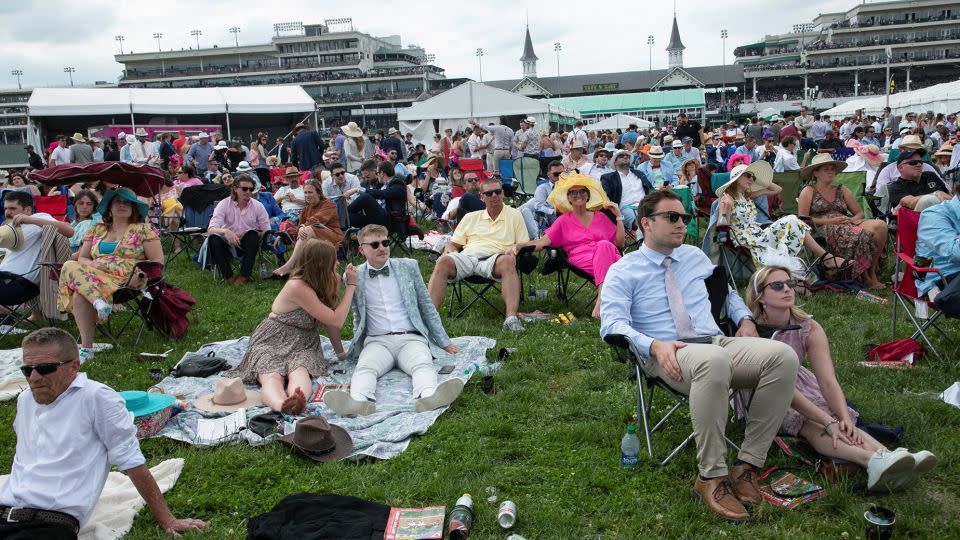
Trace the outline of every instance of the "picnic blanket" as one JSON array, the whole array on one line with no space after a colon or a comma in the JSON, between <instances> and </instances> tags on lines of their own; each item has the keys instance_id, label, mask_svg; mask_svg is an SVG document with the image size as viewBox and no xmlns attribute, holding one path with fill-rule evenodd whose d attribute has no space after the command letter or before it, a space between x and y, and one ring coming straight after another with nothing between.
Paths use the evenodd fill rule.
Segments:
<instances>
[{"instance_id":1,"label":"picnic blanket","mask_svg":"<svg viewBox=\"0 0 960 540\"><path fill-rule=\"evenodd\" d=\"M14 348L16 349L0 350L0 401L6 401L14 398L23 390L29 387L29 386L19 369L22 364L22 348ZM94 348L97 352L112 348L112 344L95 343Z\"/></svg>"},{"instance_id":2,"label":"picnic blanket","mask_svg":"<svg viewBox=\"0 0 960 540\"><path fill-rule=\"evenodd\" d=\"M79 540L112 540L121 538L131 529L135 517L145 503L128 477L120 472L110 472L94 510L89 519L79 532ZM174 458L162 462L150 469L162 493L168 491L176 482L183 468L184 460L180 458ZM7 481L8 475L1 475L0 485Z\"/></svg>"},{"instance_id":3,"label":"picnic blanket","mask_svg":"<svg viewBox=\"0 0 960 540\"><path fill-rule=\"evenodd\" d=\"M406 450L412 436L425 433L447 407L416 414L413 409L411 376L395 368L379 379L377 389L377 412L371 415L358 417L344 417L338 415L321 402L310 402L303 415L321 415L331 423L342 427L350 433L354 446L351 458L357 459L366 456L382 459L390 459ZM486 337L466 336L451 340L464 351L456 355L443 354L434 360L437 367L452 364L456 366L450 375L438 375L439 383L451 377L457 377L467 381L477 369L484 369L487 365L486 350L495 346L495 340ZM189 407L172 418L158 435L200 446L209 446L209 442L197 439L198 420L225 415L202 411ZM168 376L157 384L168 394L182 394L186 400L193 400L204 395L211 394L220 374L205 378L175 377ZM239 364L248 346L248 337L203 345L197 352L183 355L204 354L213 351L217 357L225 359L233 366ZM320 385L349 384L357 362L345 359L331 364L327 374L314 380L313 394ZM242 429L217 443L245 441L253 446L270 443L277 435L261 437L249 429ZM269 411L268 406L250 408L246 411L247 419ZM336 358L329 340L322 336L325 358ZM349 349L350 341L344 341L344 347Z\"/></svg>"}]
</instances>

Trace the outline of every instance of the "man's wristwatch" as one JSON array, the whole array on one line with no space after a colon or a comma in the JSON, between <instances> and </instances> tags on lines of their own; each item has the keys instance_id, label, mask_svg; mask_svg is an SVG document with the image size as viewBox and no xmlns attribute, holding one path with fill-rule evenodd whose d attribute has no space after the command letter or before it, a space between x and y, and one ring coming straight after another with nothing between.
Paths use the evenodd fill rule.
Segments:
<instances>
[{"instance_id":1,"label":"man's wristwatch","mask_svg":"<svg viewBox=\"0 0 960 540\"><path fill-rule=\"evenodd\" d=\"M741 326L743 322L748 320L754 323L755 325L755 319L750 315L743 317L740 322L740 324Z\"/></svg>"}]
</instances>

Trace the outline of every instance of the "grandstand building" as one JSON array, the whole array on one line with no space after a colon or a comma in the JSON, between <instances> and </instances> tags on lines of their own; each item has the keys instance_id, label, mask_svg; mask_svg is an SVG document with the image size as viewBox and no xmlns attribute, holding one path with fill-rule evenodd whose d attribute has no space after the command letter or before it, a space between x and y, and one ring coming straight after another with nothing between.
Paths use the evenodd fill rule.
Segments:
<instances>
[{"instance_id":1,"label":"grandstand building","mask_svg":"<svg viewBox=\"0 0 960 540\"><path fill-rule=\"evenodd\" d=\"M433 65L433 56L417 45L402 46L400 36L375 37L355 30L350 19L335 19L322 24L282 23L274 25L277 34L264 44L115 54L115 60L123 65L124 71L118 83L120 87L181 88L243 85L298 84L316 100L319 113L326 127L339 126L351 120L374 129L396 125L396 110L408 106L419 97L436 94L460 82L446 79L443 69Z\"/></svg>"},{"instance_id":2,"label":"grandstand building","mask_svg":"<svg viewBox=\"0 0 960 540\"><path fill-rule=\"evenodd\" d=\"M31 93L30 89L15 89L13 90L0 90L0 167L15 167L27 165L27 155L23 147L27 144L27 102Z\"/></svg>"},{"instance_id":3,"label":"grandstand building","mask_svg":"<svg viewBox=\"0 0 960 540\"><path fill-rule=\"evenodd\" d=\"M888 84L893 92L910 90L957 79L960 71L960 2L945 0L899 0L895 1L858 4L844 12L821 14L809 23L795 24L789 33L765 36L762 41L737 47L734 51L735 63L742 67L745 85L740 112L747 114L770 107L781 110L797 110L802 103L817 109L825 109L855 97L885 94Z\"/></svg>"}]
</instances>

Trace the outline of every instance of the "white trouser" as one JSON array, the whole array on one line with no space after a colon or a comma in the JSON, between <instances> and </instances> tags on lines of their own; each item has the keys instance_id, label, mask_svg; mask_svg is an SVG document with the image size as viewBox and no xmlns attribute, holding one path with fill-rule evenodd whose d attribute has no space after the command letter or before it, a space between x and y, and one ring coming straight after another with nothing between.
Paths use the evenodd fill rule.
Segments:
<instances>
[{"instance_id":1,"label":"white trouser","mask_svg":"<svg viewBox=\"0 0 960 540\"><path fill-rule=\"evenodd\" d=\"M377 379L387 373L395 366L411 376L413 388L412 394L414 399L432 396L437 385L437 374L427 340L423 336L415 334L368 336L360 353L358 363L351 381L350 395L355 400L362 401L375 400Z\"/></svg>"}]
</instances>

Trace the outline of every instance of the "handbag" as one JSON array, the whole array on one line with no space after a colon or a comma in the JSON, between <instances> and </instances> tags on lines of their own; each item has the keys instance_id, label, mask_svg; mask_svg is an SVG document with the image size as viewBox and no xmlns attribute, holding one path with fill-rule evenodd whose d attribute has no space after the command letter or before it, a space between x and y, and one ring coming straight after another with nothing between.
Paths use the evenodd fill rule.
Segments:
<instances>
[{"instance_id":1,"label":"handbag","mask_svg":"<svg viewBox=\"0 0 960 540\"><path fill-rule=\"evenodd\" d=\"M229 363L223 358L216 357L214 352L210 351L206 355L198 354L187 356L170 371L170 375L177 377L197 377L204 378L218 373L229 367Z\"/></svg>"}]
</instances>

